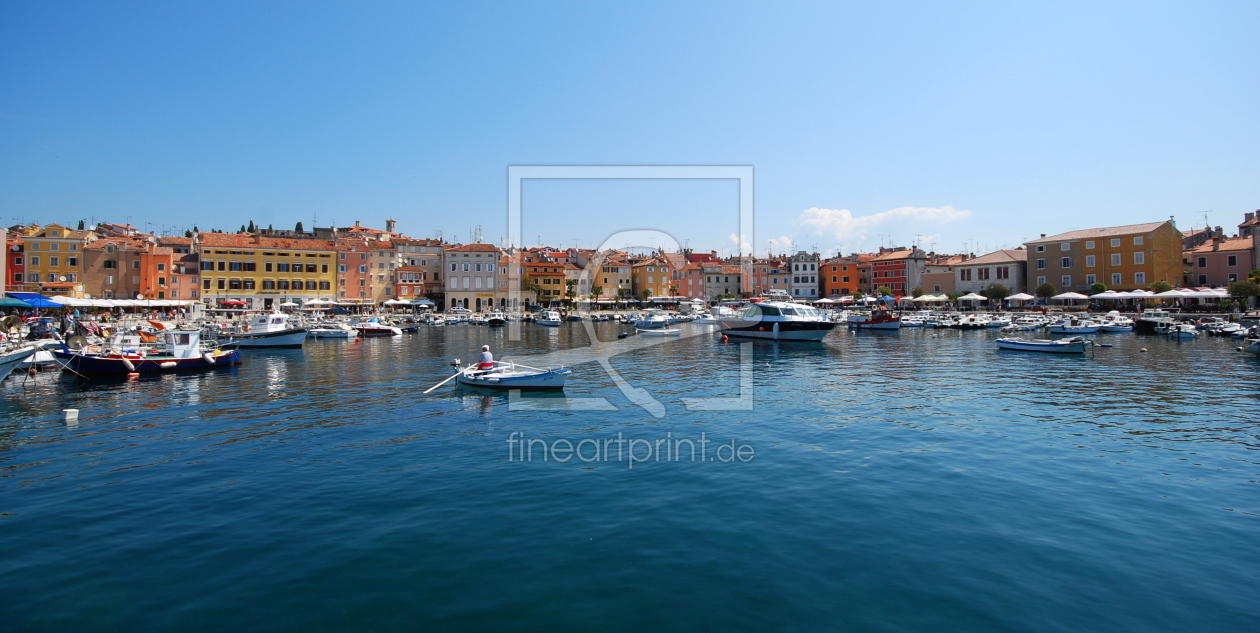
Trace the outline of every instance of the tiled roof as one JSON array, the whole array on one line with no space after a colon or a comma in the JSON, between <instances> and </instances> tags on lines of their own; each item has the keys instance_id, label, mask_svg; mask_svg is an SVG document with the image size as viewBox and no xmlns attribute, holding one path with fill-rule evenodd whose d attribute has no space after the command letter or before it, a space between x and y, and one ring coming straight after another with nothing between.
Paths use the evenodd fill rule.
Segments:
<instances>
[{"instance_id":1,"label":"tiled roof","mask_svg":"<svg viewBox=\"0 0 1260 633\"><path fill-rule=\"evenodd\" d=\"M1254 246L1254 236L1226 238L1219 243L1219 248L1214 248L1215 240L1210 240L1186 252L1195 254L1228 251L1250 251Z\"/></svg>"},{"instance_id":2,"label":"tiled roof","mask_svg":"<svg viewBox=\"0 0 1260 633\"><path fill-rule=\"evenodd\" d=\"M292 250L323 251L329 251L336 250L332 242L324 240L289 238L282 238L236 234L216 233L202 233L199 237L202 248L268 248Z\"/></svg>"},{"instance_id":3,"label":"tiled roof","mask_svg":"<svg viewBox=\"0 0 1260 633\"><path fill-rule=\"evenodd\" d=\"M162 236L158 238L158 244L175 245L192 245L192 238L179 236Z\"/></svg>"},{"instance_id":4,"label":"tiled roof","mask_svg":"<svg viewBox=\"0 0 1260 633\"><path fill-rule=\"evenodd\" d=\"M905 249L886 252L882 254L878 254L873 256L871 261L887 261L901 259L905 259L909 257L914 253L914 249Z\"/></svg>"},{"instance_id":5,"label":"tiled roof","mask_svg":"<svg viewBox=\"0 0 1260 633\"><path fill-rule=\"evenodd\" d=\"M988 265L1027 261L1027 251L1023 249L1003 249L961 262L957 266Z\"/></svg>"},{"instance_id":6,"label":"tiled roof","mask_svg":"<svg viewBox=\"0 0 1260 633\"><path fill-rule=\"evenodd\" d=\"M484 252L501 251L499 247L493 244L479 243L470 243L472 244L454 245L448 245L443 249L446 251L473 252Z\"/></svg>"},{"instance_id":7,"label":"tiled roof","mask_svg":"<svg viewBox=\"0 0 1260 633\"><path fill-rule=\"evenodd\" d=\"M1162 221L1140 224L1091 229L1077 230L1028 241L1028 244L1048 242L1056 242L1094 238L1099 238L1150 233L1170 221Z\"/></svg>"}]
</instances>

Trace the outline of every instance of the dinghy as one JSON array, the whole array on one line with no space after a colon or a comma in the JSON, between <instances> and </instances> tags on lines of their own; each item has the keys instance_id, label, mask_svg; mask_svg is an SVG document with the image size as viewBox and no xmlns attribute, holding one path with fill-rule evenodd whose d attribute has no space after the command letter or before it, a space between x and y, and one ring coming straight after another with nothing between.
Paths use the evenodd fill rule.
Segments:
<instances>
[{"instance_id":1,"label":"dinghy","mask_svg":"<svg viewBox=\"0 0 1260 633\"><path fill-rule=\"evenodd\" d=\"M1001 338L996 341L999 349L1051 353L1085 353L1094 343L1089 339L1081 337L1073 337L1071 338L1055 340L1037 339Z\"/></svg>"},{"instance_id":2,"label":"dinghy","mask_svg":"<svg viewBox=\"0 0 1260 633\"><path fill-rule=\"evenodd\" d=\"M682 330L678 329L642 329L636 328L637 334L644 336L679 336Z\"/></svg>"},{"instance_id":3,"label":"dinghy","mask_svg":"<svg viewBox=\"0 0 1260 633\"><path fill-rule=\"evenodd\" d=\"M486 370L477 370L475 365L470 365L459 374L457 379L459 383L471 386L500 389L563 389L565 382L572 371L565 367L541 369L517 364L513 362L500 362L494 362L494 367Z\"/></svg>"}]
</instances>

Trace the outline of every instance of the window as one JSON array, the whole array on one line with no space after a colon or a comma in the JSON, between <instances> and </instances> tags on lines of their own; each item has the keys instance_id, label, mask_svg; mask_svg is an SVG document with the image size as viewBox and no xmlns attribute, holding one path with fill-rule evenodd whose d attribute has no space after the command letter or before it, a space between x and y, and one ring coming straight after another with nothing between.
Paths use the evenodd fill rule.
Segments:
<instances>
[{"instance_id":1,"label":"window","mask_svg":"<svg viewBox=\"0 0 1260 633\"><path fill-rule=\"evenodd\" d=\"M307 273L315 273L318 271L318 267L316 263L307 263L305 268ZM294 272L302 272L295 268Z\"/></svg>"},{"instance_id":2,"label":"window","mask_svg":"<svg viewBox=\"0 0 1260 633\"><path fill-rule=\"evenodd\" d=\"M102 264L102 268L107 269L117 269L117 262L114 260L105 260Z\"/></svg>"},{"instance_id":3,"label":"window","mask_svg":"<svg viewBox=\"0 0 1260 633\"><path fill-rule=\"evenodd\" d=\"M1145 280L1145 274L1146 273L1142 272L1135 273L1134 281L1136 285L1145 285L1146 281Z\"/></svg>"},{"instance_id":4,"label":"window","mask_svg":"<svg viewBox=\"0 0 1260 633\"><path fill-rule=\"evenodd\" d=\"M1198 281L1199 285L1207 285L1207 276L1202 274L1198 276Z\"/></svg>"},{"instance_id":5,"label":"window","mask_svg":"<svg viewBox=\"0 0 1260 633\"><path fill-rule=\"evenodd\" d=\"M57 243L50 243L49 246L49 250L52 251L58 251L59 249L59 244Z\"/></svg>"},{"instance_id":6,"label":"window","mask_svg":"<svg viewBox=\"0 0 1260 633\"><path fill-rule=\"evenodd\" d=\"M1142 245L1144 242L1144 237L1142 236L1135 236L1133 239L1133 244L1136 245Z\"/></svg>"},{"instance_id":7,"label":"window","mask_svg":"<svg viewBox=\"0 0 1260 633\"><path fill-rule=\"evenodd\" d=\"M1122 282L1122 273L1113 273L1111 276L1111 281L1112 285L1120 285Z\"/></svg>"},{"instance_id":8,"label":"window","mask_svg":"<svg viewBox=\"0 0 1260 633\"><path fill-rule=\"evenodd\" d=\"M1090 274L1086 276L1086 284L1092 286L1097 280L1096 275Z\"/></svg>"},{"instance_id":9,"label":"window","mask_svg":"<svg viewBox=\"0 0 1260 633\"><path fill-rule=\"evenodd\" d=\"M214 271L214 264L213 260L203 260L200 265L200 269L204 271Z\"/></svg>"},{"instance_id":10,"label":"window","mask_svg":"<svg viewBox=\"0 0 1260 633\"><path fill-rule=\"evenodd\" d=\"M1117 253L1113 253L1111 256L1111 266L1117 266L1121 265L1121 254Z\"/></svg>"},{"instance_id":11,"label":"window","mask_svg":"<svg viewBox=\"0 0 1260 633\"><path fill-rule=\"evenodd\" d=\"M1140 251L1133 253L1134 259L1134 265L1144 265L1145 261L1144 257L1145 253Z\"/></svg>"},{"instance_id":12,"label":"window","mask_svg":"<svg viewBox=\"0 0 1260 633\"><path fill-rule=\"evenodd\" d=\"M319 290L325 291L330 290L330 282L326 280L319 282Z\"/></svg>"},{"instance_id":13,"label":"window","mask_svg":"<svg viewBox=\"0 0 1260 633\"><path fill-rule=\"evenodd\" d=\"M40 267L40 255L33 255L29 257L29 261L30 259L29 265L35 267Z\"/></svg>"},{"instance_id":14,"label":"window","mask_svg":"<svg viewBox=\"0 0 1260 633\"><path fill-rule=\"evenodd\" d=\"M1121 245L1121 241L1119 238L1115 238L1110 240L1110 246L1113 247L1120 247Z\"/></svg>"},{"instance_id":15,"label":"window","mask_svg":"<svg viewBox=\"0 0 1260 633\"><path fill-rule=\"evenodd\" d=\"M368 273L367 272L368 266L366 265L360 265L359 268L359 273L364 274ZM454 269L454 265L452 265L452 269Z\"/></svg>"},{"instance_id":16,"label":"window","mask_svg":"<svg viewBox=\"0 0 1260 633\"><path fill-rule=\"evenodd\" d=\"M218 290L226 290L226 280L223 278L218 278L216 281L216 285Z\"/></svg>"},{"instance_id":17,"label":"window","mask_svg":"<svg viewBox=\"0 0 1260 633\"><path fill-rule=\"evenodd\" d=\"M1046 277L1042 276L1037 276L1036 281L1037 285L1042 285L1046 283Z\"/></svg>"},{"instance_id":18,"label":"window","mask_svg":"<svg viewBox=\"0 0 1260 633\"><path fill-rule=\"evenodd\" d=\"M1037 245L1035 250L1037 251L1035 252L1045 252L1045 245Z\"/></svg>"},{"instance_id":19,"label":"window","mask_svg":"<svg viewBox=\"0 0 1260 633\"><path fill-rule=\"evenodd\" d=\"M1060 260L1060 268L1071 268L1072 264L1072 261L1070 257L1062 257Z\"/></svg>"},{"instance_id":20,"label":"window","mask_svg":"<svg viewBox=\"0 0 1260 633\"><path fill-rule=\"evenodd\" d=\"M277 289L286 291L290 289L289 286L289 281L286 279L281 279L277 281Z\"/></svg>"},{"instance_id":21,"label":"window","mask_svg":"<svg viewBox=\"0 0 1260 633\"><path fill-rule=\"evenodd\" d=\"M1087 255L1085 258L1085 263L1086 267L1091 268L1095 267L1096 263L1095 256L1093 255Z\"/></svg>"},{"instance_id":22,"label":"window","mask_svg":"<svg viewBox=\"0 0 1260 633\"><path fill-rule=\"evenodd\" d=\"M67 266L77 266L78 264L77 257L67 257Z\"/></svg>"},{"instance_id":23,"label":"window","mask_svg":"<svg viewBox=\"0 0 1260 633\"><path fill-rule=\"evenodd\" d=\"M238 272L242 270L240 261L234 261L236 260L230 262L229 266L229 270L234 272Z\"/></svg>"},{"instance_id":24,"label":"window","mask_svg":"<svg viewBox=\"0 0 1260 633\"><path fill-rule=\"evenodd\" d=\"M262 290L274 290L276 285L275 280L271 279L263 279Z\"/></svg>"},{"instance_id":25,"label":"window","mask_svg":"<svg viewBox=\"0 0 1260 633\"><path fill-rule=\"evenodd\" d=\"M14 283L23 283L24 273L19 272L15 272L13 275L13 279Z\"/></svg>"},{"instance_id":26,"label":"window","mask_svg":"<svg viewBox=\"0 0 1260 633\"><path fill-rule=\"evenodd\" d=\"M1069 242L1065 242L1060 244L1061 251L1069 251L1071 247L1071 245Z\"/></svg>"},{"instance_id":27,"label":"window","mask_svg":"<svg viewBox=\"0 0 1260 633\"><path fill-rule=\"evenodd\" d=\"M50 267L55 267L59 266L59 256L49 256L49 263Z\"/></svg>"},{"instance_id":28,"label":"window","mask_svg":"<svg viewBox=\"0 0 1260 633\"><path fill-rule=\"evenodd\" d=\"M1066 289L1071 286L1071 275L1064 275L1061 279L1062 288Z\"/></svg>"},{"instance_id":29,"label":"window","mask_svg":"<svg viewBox=\"0 0 1260 633\"><path fill-rule=\"evenodd\" d=\"M13 265L18 266L24 265L23 264L23 258L19 256L13 258Z\"/></svg>"},{"instance_id":30,"label":"window","mask_svg":"<svg viewBox=\"0 0 1260 633\"><path fill-rule=\"evenodd\" d=\"M1227 276L1227 281L1232 283L1238 281L1238 277L1237 273L1229 273ZM1141 275L1141 273L1138 274Z\"/></svg>"},{"instance_id":31,"label":"window","mask_svg":"<svg viewBox=\"0 0 1260 633\"><path fill-rule=\"evenodd\" d=\"M1040 270L1046 268L1046 263L1045 259L1040 258L1036 260L1036 269Z\"/></svg>"},{"instance_id":32,"label":"window","mask_svg":"<svg viewBox=\"0 0 1260 633\"><path fill-rule=\"evenodd\" d=\"M210 290L211 288L211 280L208 278L203 278L203 289L206 290Z\"/></svg>"},{"instance_id":33,"label":"window","mask_svg":"<svg viewBox=\"0 0 1260 633\"><path fill-rule=\"evenodd\" d=\"M270 261L266 261L264 264L264 272L271 273L274 269L274 264Z\"/></svg>"},{"instance_id":34,"label":"window","mask_svg":"<svg viewBox=\"0 0 1260 633\"><path fill-rule=\"evenodd\" d=\"M1095 242L1091 240L1085 242L1085 249L1094 249L1095 247Z\"/></svg>"},{"instance_id":35,"label":"window","mask_svg":"<svg viewBox=\"0 0 1260 633\"><path fill-rule=\"evenodd\" d=\"M165 263L158 263L157 266L157 271L160 272L164 272L165 270Z\"/></svg>"},{"instance_id":36,"label":"window","mask_svg":"<svg viewBox=\"0 0 1260 633\"><path fill-rule=\"evenodd\" d=\"M242 289L242 283L240 279L229 279L228 290L238 290Z\"/></svg>"},{"instance_id":37,"label":"window","mask_svg":"<svg viewBox=\"0 0 1260 633\"><path fill-rule=\"evenodd\" d=\"M1237 267L1237 255L1228 255L1227 258L1227 267Z\"/></svg>"},{"instance_id":38,"label":"window","mask_svg":"<svg viewBox=\"0 0 1260 633\"><path fill-rule=\"evenodd\" d=\"M324 264L320 264L321 268L320 272L323 274L327 274L329 271L329 264L325 263L322 263Z\"/></svg>"},{"instance_id":39,"label":"window","mask_svg":"<svg viewBox=\"0 0 1260 633\"><path fill-rule=\"evenodd\" d=\"M281 273L290 272L290 264L287 262L279 262L276 267L276 271Z\"/></svg>"},{"instance_id":40,"label":"window","mask_svg":"<svg viewBox=\"0 0 1260 633\"><path fill-rule=\"evenodd\" d=\"M114 285L115 283L115 277L112 275L106 275L105 277L105 281L106 285Z\"/></svg>"},{"instance_id":41,"label":"window","mask_svg":"<svg viewBox=\"0 0 1260 633\"><path fill-rule=\"evenodd\" d=\"M243 290L255 290L256 286L256 281L251 278L247 278L243 280Z\"/></svg>"}]
</instances>

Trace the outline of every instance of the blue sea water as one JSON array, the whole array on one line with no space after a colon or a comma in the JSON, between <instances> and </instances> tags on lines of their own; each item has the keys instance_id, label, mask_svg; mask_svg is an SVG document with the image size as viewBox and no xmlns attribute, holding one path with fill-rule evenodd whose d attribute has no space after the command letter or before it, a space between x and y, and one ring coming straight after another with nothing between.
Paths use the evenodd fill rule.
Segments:
<instances>
[{"instance_id":1,"label":"blue sea water","mask_svg":"<svg viewBox=\"0 0 1260 633\"><path fill-rule=\"evenodd\" d=\"M690 411L679 398L739 396L741 346L708 335L667 342L610 359L619 376L666 406L662 418L630 402L598 363L575 365L568 396L606 399L615 411L510 410L509 396L449 385L427 396L419 392L450 374L451 357L470 359L484 342L512 358L588 345L581 324L552 329L525 325L523 341L508 341L505 330L456 325L388 339L310 341L304 350L248 351L243 366L200 374L89 382L49 375L0 383L0 629L8 631L122 630L135 631L413 630L1226 631L1256 630L1260 617L1260 493L1257 484L1260 365L1217 338L1180 343L1131 335L1109 335L1093 359L997 351L990 333L908 329L899 333L835 332L822 343L752 343L752 410ZM548 461L508 458L512 432L543 441L700 439L749 447L746 460ZM80 408L79 423L67 427L59 411ZM605 340L621 326L597 324Z\"/></svg>"}]
</instances>

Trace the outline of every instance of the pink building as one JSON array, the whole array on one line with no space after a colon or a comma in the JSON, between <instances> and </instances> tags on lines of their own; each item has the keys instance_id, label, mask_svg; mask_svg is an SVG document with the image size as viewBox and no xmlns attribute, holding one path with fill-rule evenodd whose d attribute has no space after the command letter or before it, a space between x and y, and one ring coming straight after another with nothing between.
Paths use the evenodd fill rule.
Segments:
<instances>
[{"instance_id":1,"label":"pink building","mask_svg":"<svg viewBox=\"0 0 1260 633\"><path fill-rule=\"evenodd\" d=\"M1206 242L1184 253L1187 274L1183 281L1186 286L1225 286L1232 282L1246 279L1248 274L1256 268L1253 258L1255 235L1228 238L1218 234Z\"/></svg>"}]
</instances>

